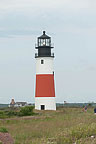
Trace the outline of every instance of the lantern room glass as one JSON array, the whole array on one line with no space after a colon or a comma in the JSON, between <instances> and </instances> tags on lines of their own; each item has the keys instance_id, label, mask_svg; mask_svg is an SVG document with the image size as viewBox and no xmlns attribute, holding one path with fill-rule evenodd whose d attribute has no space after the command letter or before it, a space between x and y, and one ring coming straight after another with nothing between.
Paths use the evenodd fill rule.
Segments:
<instances>
[{"instance_id":1,"label":"lantern room glass","mask_svg":"<svg viewBox=\"0 0 96 144\"><path fill-rule=\"evenodd\" d=\"M38 46L51 46L51 39L50 38L48 39L49 38L45 39L47 38L44 39L38 38Z\"/></svg>"}]
</instances>

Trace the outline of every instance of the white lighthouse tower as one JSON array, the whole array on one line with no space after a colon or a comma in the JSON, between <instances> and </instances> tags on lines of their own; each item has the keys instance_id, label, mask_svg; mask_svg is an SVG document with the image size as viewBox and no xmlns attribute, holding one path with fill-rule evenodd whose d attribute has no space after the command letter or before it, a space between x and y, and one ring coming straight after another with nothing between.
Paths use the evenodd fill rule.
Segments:
<instances>
[{"instance_id":1,"label":"white lighthouse tower","mask_svg":"<svg viewBox=\"0 0 96 144\"><path fill-rule=\"evenodd\" d=\"M51 53L51 49L53 48L51 42L51 37L47 36L45 33L45 31L43 31L43 35L39 37L38 36L37 43L37 44L35 48L38 50L38 53L35 53L36 63L36 81L35 98L35 109L40 110L56 110L55 95L54 77L54 72L53 63L54 57L54 53Z\"/></svg>"}]
</instances>

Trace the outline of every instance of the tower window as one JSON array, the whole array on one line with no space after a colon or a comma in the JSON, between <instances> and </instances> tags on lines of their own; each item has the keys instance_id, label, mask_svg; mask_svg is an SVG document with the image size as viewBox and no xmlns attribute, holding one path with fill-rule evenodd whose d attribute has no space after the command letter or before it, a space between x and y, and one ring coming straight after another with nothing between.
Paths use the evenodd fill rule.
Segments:
<instances>
[{"instance_id":1,"label":"tower window","mask_svg":"<svg viewBox=\"0 0 96 144\"><path fill-rule=\"evenodd\" d=\"M44 60L41 60L41 64L44 64Z\"/></svg>"}]
</instances>

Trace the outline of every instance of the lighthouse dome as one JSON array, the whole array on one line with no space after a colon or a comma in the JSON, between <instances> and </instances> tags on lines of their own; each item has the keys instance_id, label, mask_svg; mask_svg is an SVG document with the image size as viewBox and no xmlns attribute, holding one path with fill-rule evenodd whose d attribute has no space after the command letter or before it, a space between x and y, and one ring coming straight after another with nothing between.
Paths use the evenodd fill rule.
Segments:
<instances>
[{"instance_id":1,"label":"lighthouse dome","mask_svg":"<svg viewBox=\"0 0 96 144\"><path fill-rule=\"evenodd\" d=\"M46 34L45 30L44 32L43 30L43 35L42 35L39 37L37 38L42 39L49 39L51 38L47 35Z\"/></svg>"}]
</instances>

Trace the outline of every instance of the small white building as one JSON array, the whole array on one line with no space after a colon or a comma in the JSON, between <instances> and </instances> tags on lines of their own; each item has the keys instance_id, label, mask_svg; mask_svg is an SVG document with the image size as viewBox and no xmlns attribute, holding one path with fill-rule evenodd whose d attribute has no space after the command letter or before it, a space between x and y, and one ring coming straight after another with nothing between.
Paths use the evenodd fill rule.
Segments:
<instances>
[{"instance_id":1,"label":"small white building","mask_svg":"<svg viewBox=\"0 0 96 144\"><path fill-rule=\"evenodd\" d=\"M27 102L16 102L14 106L15 107L22 107L27 105Z\"/></svg>"},{"instance_id":2,"label":"small white building","mask_svg":"<svg viewBox=\"0 0 96 144\"><path fill-rule=\"evenodd\" d=\"M27 102L15 102L14 99L12 99L10 105L9 103L9 107L22 107L27 105Z\"/></svg>"}]
</instances>

